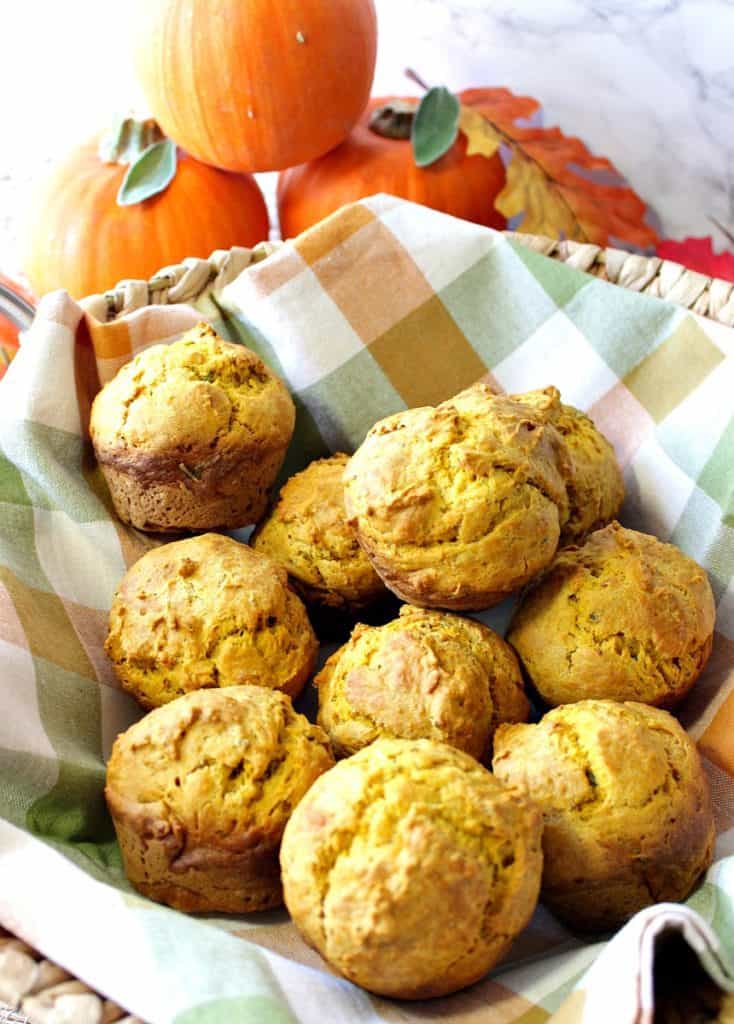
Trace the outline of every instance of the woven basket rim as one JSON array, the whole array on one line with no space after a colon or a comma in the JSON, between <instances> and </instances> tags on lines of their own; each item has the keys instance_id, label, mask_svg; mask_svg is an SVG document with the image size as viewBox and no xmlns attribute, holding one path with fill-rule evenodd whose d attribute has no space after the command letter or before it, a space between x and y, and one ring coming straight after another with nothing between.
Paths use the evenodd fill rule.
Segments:
<instances>
[{"instance_id":1,"label":"woven basket rim","mask_svg":"<svg viewBox=\"0 0 734 1024\"><path fill-rule=\"evenodd\" d=\"M670 301L708 319L734 327L734 283L699 273L670 260L628 252L620 249L509 231L503 233L513 242L591 275L627 289ZM84 308L102 322L108 322L144 306L175 303L194 303L211 287L222 288L249 266L261 262L280 249L285 242L261 242L252 249L241 247L216 251L207 259L189 258L178 264L162 268L147 281L124 280L102 294L82 301Z\"/></svg>"}]
</instances>

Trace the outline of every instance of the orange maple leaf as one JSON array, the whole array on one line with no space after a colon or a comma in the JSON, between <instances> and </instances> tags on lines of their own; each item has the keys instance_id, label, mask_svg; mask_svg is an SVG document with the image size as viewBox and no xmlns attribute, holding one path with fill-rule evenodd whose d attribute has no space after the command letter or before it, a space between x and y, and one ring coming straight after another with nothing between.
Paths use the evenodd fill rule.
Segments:
<instances>
[{"instance_id":1,"label":"orange maple leaf","mask_svg":"<svg viewBox=\"0 0 734 1024\"><path fill-rule=\"evenodd\" d=\"M531 97L516 96L505 88L468 89L458 95L462 106L461 129L467 137L468 152L480 152L490 156L502 144L510 150L506 184L494 204L507 218L522 215L518 231L564 237L605 246L617 240L643 249L658 242L658 235L644 220L647 208L641 198L626 184L608 159L593 155L579 138L565 136L558 127L544 128L518 124L520 120L529 120L539 109L539 103Z\"/></svg>"}]
</instances>

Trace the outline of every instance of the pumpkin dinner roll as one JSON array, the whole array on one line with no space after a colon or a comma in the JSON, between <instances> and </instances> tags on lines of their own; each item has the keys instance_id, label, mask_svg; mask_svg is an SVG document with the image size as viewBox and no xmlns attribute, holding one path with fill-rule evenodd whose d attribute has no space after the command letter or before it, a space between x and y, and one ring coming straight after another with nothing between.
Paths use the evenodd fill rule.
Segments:
<instances>
[{"instance_id":1,"label":"pumpkin dinner roll","mask_svg":"<svg viewBox=\"0 0 734 1024\"><path fill-rule=\"evenodd\" d=\"M282 902L278 850L286 821L313 781L334 763L324 732L295 711L288 696L262 687L239 686L191 693L149 713L116 739L107 770L106 797L118 836L125 871L130 882L146 897L185 911L241 913L275 907Z\"/></svg>"},{"instance_id":2,"label":"pumpkin dinner roll","mask_svg":"<svg viewBox=\"0 0 734 1024\"><path fill-rule=\"evenodd\" d=\"M552 710L538 724L503 725L496 731L493 770L498 779L525 792L544 811L542 900L559 918L579 929L602 930L617 928L642 908L660 901L685 900L711 861L716 833L707 781L695 745L678 723L668 712L639 703L586 700Z\"/></svg>"},{"instance_id":3,"label":"pumpkin dinner roll","mask_svg":"<svg viewBox=\"0 0 734 1024\"><path fill-rule=\"evenodd\" d=\"M313 671L318 645L302 602L288 586L286 571L263 555L225 535L207 534L170 543L150 550L126 572L113 599L105 648L120 683L146 708L158 706L192 690L249 683L282 691L295 698Z\"/></svg>"},{"instance_id":4,"label":"pumpkin dinner roll","mask_svg":"<svg viewBox=\"0 0 734 1024\"><path fill-rule=\"evenodd\" d=\"M564 545L579 541L588 533L606 525L617 516L624 498L624 484L621 471L612 445L598 430L590 417L574 407L559 403L550 409L551 421L564 441L566 454L560 465L567 491L569 515L561 530L560 544ZM547 391L535 391L521 396L525 402L547 407Z\"/></svg>"},{"instance_id":5,"label":"pumpkin dinner roll","mask_svg":"<svg viewBox=\"0 0 734 1024\"><path fill-rule=\"evenodd\" d=\"M349 641L328 659L315 681L319 694L318 722L328 734L337 756L348 756L380 737L426 738L444 742L481 759L489 755L492 734L500 722L527 721L529 710L518 662L511 648L492 630L478 622L449 613L403 605L398 618L380 627L356 626Z\"/></svg>"},{"instance_id":6,"label":"pumpkin dinner roll","mask_svg":"<svg viewBox=\"0 0 734 1024\"><path fill-rule=\"evenodd\" d=\"M266 509L269 490L280 467L294 429L295 413L290 395L281 380L248 348L221 340L209 325L201 323L175 343L149 347L124 366L96 397L91 410L90 431L94 448L120 519L138 528L155 532L236 528L257 522Z\"/></svg>"},{"instance_id":7,"label":"pumpkin dinner roll","mask_svg":"<svg viewBox=\"0 0 734 1024\"><path fill-rule=\"evenodd\" d=\"M377 422L348 464L344 477L346 508L361 543L386 585L403 599L417 605L450 609L481 609L498 602L532 578L551 561L569 511L564 475L567 450L552 421L561 411L556 388L524 396L495 395L486 384L477 384L438 406L412 409Z\"/></svg>"},{"instance_id":8,"label":"pumpkin dinner roll","mask_svg":"<svg viewBox=\"0 0 734 1024\"><path fill-rule=\"evenodd\" d=\"M282 489L274 507L256 530L251 541L253 548L270 556L287 570L294 587L309 606L352 616L384 599L388 593L358 542L354 528L348 523L344 505L343 473L348 461L348 455L337 454L332 457L314 461L303 471L290 478Z\"/></svg>"},{"instance_id":9,"label":"pumpkin dinner roll","mask_svg":"<svg viewBox=\"0 0 734 1024\"><path fill-rule=\"evenodd\" d=\"M674 546L614 523L591 534L581 546L562 549L541 580L523 598L506 637L519 654L528 675L543 701L553 706L588 698L635 700L658 706L672 706L686 694L705 666L711 650L715 619L715 602L705 570Z\"/></svg>"},{"instance_id":10,"label":"pumpkin dinner roll","mask_svg":"<svg viewBox=\"0 0 734 1024\"><path fill-rule=\"evenodd\" d=\"M542 864L540 813L522 793L507 788L467 754L435 741L381 739L342 762L318 779L298 805L286 827L280 854L285 903L302 935L338 971L367 990L389 997L417 999L449 994L478 980L497 962L532 915L538 896Z\"/></svg>"},{"instance_id":11,"label":"pumpkin dinner roll","mask_svg":"<svg viewBox=\"0 0 734 1024\"><path fill-rule=\"evenodd\" d=\"M567 463L566 484L569 502L569 518L561 530L561 545L576 542L590 532L606 525L618 515L625 493L622 474L612 445L599 431L587 415L571 406L562 405L558 416L554 422L566 445L570 456Z\"/></svg>"}]
</instances>

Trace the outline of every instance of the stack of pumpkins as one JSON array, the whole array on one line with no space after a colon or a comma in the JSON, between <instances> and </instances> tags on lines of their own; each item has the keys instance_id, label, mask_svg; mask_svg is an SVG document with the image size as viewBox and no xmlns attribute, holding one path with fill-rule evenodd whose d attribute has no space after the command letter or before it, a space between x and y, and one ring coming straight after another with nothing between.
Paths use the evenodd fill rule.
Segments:
<instances>
[{"instance_id":1,"label":"stack of pumpkins","mask_svg":"<svg viewBox=\"0 0 734 1024\"><path fill-rule=\"evenodd\" d=\"M449 151L429 167L416 166L409 135L418 100L370 98L378 42L374 0L245 0L220 0L212 7L190 0L147 0L138 4L132 26L138 78L155 121L125 121L111 134L74 150L46 183L35 204L28 239L26 273L37 295L63 286L76 298L110 289L122 278L146 279L163 266L236 245L251 246L269 236L268 212L253 172L279 171L278 206L283 238L294 236L346 203L382 190L485 225L505 226L492 203L506 180L500 156L466 155L467 140L460 133Z\"/></svg>"}]
</instances>

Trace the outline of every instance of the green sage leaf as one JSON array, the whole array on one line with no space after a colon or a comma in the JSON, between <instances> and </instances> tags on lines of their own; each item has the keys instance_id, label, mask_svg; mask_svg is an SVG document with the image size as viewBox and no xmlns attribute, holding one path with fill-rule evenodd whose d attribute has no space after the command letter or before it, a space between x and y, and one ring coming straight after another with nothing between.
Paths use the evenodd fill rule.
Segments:
<instances>
[{"instance_id":1,"label":"green sage leaf","mask_svg":"<svg viewBox=\"0 0 734 1024\"><path fill-rule=\"evenodd\" d=\"M433 87L424 95L417 109L413 123L411 136L415 161L418 167L425 167L435 162L451 148L457 138L460 116L460 105L456 96L445 87Z\"/></svg>"},{"instance_id":2,"label":"green sage leaf","mask_svg":"<svg viewBox=\"0 0 734 1024\"><path fill-rule=\"evenodd\" d=\"M166 139L154 143L146 148L135 162L130 165L118 192L117 201L118 205L125 206L135 205L165 190L173 179L176 173L177 159L176 145L171 139Z\"/></svg>"}]
</instances>

